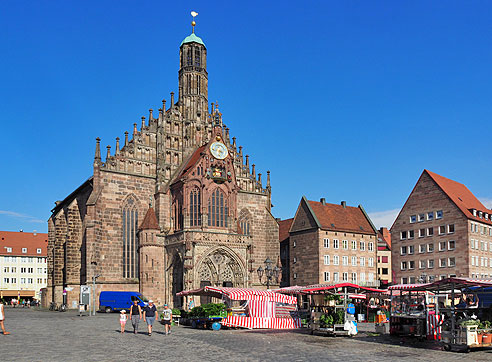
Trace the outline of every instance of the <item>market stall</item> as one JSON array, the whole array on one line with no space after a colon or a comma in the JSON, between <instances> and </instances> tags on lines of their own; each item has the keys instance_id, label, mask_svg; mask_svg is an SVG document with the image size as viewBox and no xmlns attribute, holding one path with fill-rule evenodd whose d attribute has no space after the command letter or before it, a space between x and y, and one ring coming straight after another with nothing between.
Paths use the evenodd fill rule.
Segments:
<instances>
[{"instance_id":1,"label":"market stall","mask_svg":"<svg viewBox=\"0 0 492 362\"><path fill-rule=\"evenodd\" d=\"M226 304L227 314L220 322L223 326L254 329L258 328L271 329L289 329L300 328L300 320L297 314L296 297L276 293L272 291L258 290L246 288L235 288L207 286L196 290L179 292L176 296L185 296L189 295L208 296L217 298L221 300Z\"/></svg>"}]
</instances>

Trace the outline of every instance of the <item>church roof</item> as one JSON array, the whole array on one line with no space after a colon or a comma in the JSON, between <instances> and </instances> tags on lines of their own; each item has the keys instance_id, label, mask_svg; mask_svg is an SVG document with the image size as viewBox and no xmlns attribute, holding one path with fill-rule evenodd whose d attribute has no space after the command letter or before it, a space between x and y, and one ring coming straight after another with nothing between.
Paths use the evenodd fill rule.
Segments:
<instances>
[{"instance_id":1,"label":"church roof","mask_svg":"<svg viewBox=\"0 0 492 362\"><path fill-rule=\"evenodd\" d=\"M151 207L150 206L146 214L142 223L139 228L141 230L160 230L160 228L153 208Z\"/></svg>"},{"instance_id":2,"label":"church roof","mask_svg":"<svg viewBox=\"0 0 492 362\"><path fill-rule=\"evenodd\" d=\"M197 163L201 156L201 153L206 149L207 145L208 144L205 144L197 149L191 156L186 165L183 169L179 178L178 179L186 175L195 164Z\"/></svg>"},{"instance_id":3,"label":"church roof","mask_svg":"<svg viewBox=\"0 0 492 362\"><path fill-rule=\"evenodd\" d=\"M192 33L183 40L181 44L182 45L186 43L190 43L195 42L204 46L206 46L205 45L201 38L197 36L193 33Z\"/></svg>"},{"instance_id":4,"label":"church roof","mask_svg":"<svg viewBox=\"0 0 492 362\"><path fill-rule=\"evenodd\" d=\"M294 218L290 218L290 219L281 220L278 222L279 226L279 241L281 242L289 238L289 231L293 222Z\"/></svg>"}]
</instances>

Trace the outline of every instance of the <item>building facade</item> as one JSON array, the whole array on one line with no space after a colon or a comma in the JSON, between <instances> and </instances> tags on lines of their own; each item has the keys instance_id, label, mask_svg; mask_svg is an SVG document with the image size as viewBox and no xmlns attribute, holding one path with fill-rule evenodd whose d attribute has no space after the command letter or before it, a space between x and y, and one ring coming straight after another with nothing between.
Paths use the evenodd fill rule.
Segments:
<instances>
[{"instance_id":1,"label":"building facade","mask_svg":"<svg viewBox=\"0 0 492 362\"><path fill-rule=\"evenodd\" d=\"M91 283L96 276L97 295L103 290L125 290L142 292L159 303L166 302L178 307L184 302L175 296L177 292L207 285L243 287L264 287L256 271L267 257L275 261L279 259L278 225L271 213L271 188L269 171L265 182L255 168L224 122L218 104L208 105L207 49L202 39L193 32L181 42L178 77L179 91L176 101L172 92L168 107L164 99L156 117L151 108L148 118L142 117L140 128L135 122L131 135L126 131L122 145L117 137L114 152L108 145L105 160L101 158L100 139L96 138L96 146L93 175L77 189L62 201L57 202L49 221L48 274L48 299L61 302L63 288L69 287L68 304L79 298L80 285Z\"/></svg>"},{"instance_id":2,"label":"building facade","mask_svg":"<svg viewBox=\"0 0 492 362\"><path fill-rule=\"evenodd\" d=\"M280 256L280 260L282 272L282 275L280 283L280 287L285 287L290 285L290 238L289 231L291 227L292 223L294 219L290 218L291 219L278 220L279 228Z\"/></svg>"},{"instance_id":3,"label":"building facade","mask_svg":"<svg viewBox=\"0 0 492 362\"><path fill-rule=\"evenodd\" d=\"M47 286L47 258L48 234L44 233L37 233L0 231L0 300L8 301L12 299L34 299L41 300L41 290Z\"/></svg>"},{"instance_id":4,"label":"building facade","mask_svg":"<svg viewBox=\"0 0 492 362\"><path fill-rule=\"evenodd\" d=\"M378 236L377 253L377 275L381 285L386 286L392 283L392 276L391 253L391 235L388 229L382 226L378 231L377 238Z\"/></svg>"},{"instance_id":5,"label":"building facade","mask_svg":"<svg viewBox=\"0 0 492 362\"><path fill-rule=\"evenodd\" d=\"M492 211L486 208L470 191L465 185L449 179L427 170L424 170L391 228L393 273L395 278L394 283L413 283L421 281L430 281L452 276L476 278L490 278L492 274Z\"/></svg>"},{"instance_id":6,"label":"building facade","mask_svg":"<svg viewBox=\"0 0 492 362\"><path fill-rule=\"evenodd\" d=\"M324 283L333 283L350 282L356 284L370 286L378 286L376 261L377 253L377 231L362 206L355 207L347 206L344 201L340 205L326 203L325 199L321 199L320 202L311 201L303 197L299 205L289 231L290 251L290 285L306 285Z\"/></svg>"}]
</instances>

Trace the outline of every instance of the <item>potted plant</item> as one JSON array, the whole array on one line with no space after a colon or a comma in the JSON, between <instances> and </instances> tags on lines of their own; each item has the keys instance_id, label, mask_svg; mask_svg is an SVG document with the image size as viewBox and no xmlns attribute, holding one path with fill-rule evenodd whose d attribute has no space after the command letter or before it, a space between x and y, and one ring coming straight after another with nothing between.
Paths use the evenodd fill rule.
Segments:
<instances>
[{"instance_id":1,"label":"potted plant","mask_svg":"<svg viewBox=\"0 0 492 362\"><path fill-rule=\"evenodd\" d=\"M483 332L482 343L485 344L491 344L492 342L492 337L491 322L487 320L483 322L483 327L484 331Z\"/></svg>"},{"instance_id":2,"label":"potted plant","mask_svg":"<svg viewBox=\"0 0 492 362\"><path fill-rule=\"evenodd\" d=\"M320 327L325 328L329 327L333 327L334 321L334 319L332 315L327 314L323 314L320 318Z\"/></svg>"}]
</instances>

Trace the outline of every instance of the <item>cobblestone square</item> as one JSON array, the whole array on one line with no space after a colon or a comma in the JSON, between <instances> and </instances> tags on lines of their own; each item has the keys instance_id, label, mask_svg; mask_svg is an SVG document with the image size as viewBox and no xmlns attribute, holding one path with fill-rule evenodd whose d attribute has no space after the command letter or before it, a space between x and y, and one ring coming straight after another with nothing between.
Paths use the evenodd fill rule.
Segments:
<instances>
[{"instance_id":1,"label":"cobblestone square","mask_svg":"<svg viewBox=\"0 0 492 362\"><path fill-rule=\"evenodd\" d=\"M418 342L381 336L374 337L364 332L353 338L313 336L301 331L221 330L217 332L209 330L197 330L181 326L174 326L171 334L166 336L162 325L155 323L153 336L145 335L145 324L141 323L139 335L135 335L130 331L131 326L128 322L125 334L119 334L119 317L118 313L106 314L99 313L94 317L79 317L73 310L64 313L41 310L6 307L6 328L13 334L6 336L0 334L1 361L151 361L155 360L214 361L258 361L262 360L281 361L391 361L399 360L412 361L492 361L492 350L475 351L468 354L441 351L438 347L432 347L426 342Z\"/></svg>"}]
</instances>

